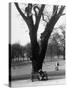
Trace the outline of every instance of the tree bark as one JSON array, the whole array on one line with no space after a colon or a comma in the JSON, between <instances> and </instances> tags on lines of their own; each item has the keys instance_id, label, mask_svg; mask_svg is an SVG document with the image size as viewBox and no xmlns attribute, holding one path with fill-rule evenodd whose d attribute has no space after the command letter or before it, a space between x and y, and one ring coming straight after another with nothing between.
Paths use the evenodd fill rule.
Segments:
<instances>
[{"instance_id":1,"label":"tree bark","mask_svg":"<svg viewBox=\"0 0 67 90\"><path fill-rule=\"evenodd\" d=\"M33 71L36 72L38 71L38 66L39 56L39 52L40 48L38 43L37 40L37 35L36 28L33 26L28 29L30 30L29 34L31 42L31 46L32 54L32 63ZM33 31L33 32L32 33L32 31Z\"/></svg>"}]
</instances>

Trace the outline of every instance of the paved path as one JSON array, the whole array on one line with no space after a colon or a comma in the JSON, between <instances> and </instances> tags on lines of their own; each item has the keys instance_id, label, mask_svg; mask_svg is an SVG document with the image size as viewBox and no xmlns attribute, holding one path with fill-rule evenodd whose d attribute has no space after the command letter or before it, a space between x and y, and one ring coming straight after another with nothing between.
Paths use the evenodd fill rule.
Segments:
<instances>
[{"instance_id":1,"label":"paved path","mask_svg":"<svg viewBox=\"0 0 67 90\"><path fill-rule=\"evenodd\" d=\"M11 87L27 87L36 86L40 86L53 85L58 85L63 84L61 85L65 84L65 80L63 76L59 77L60 76L53 76L48 78L50 79L46 81L38 81L32 82L29 78L28 80L24 80L12 81L11 83ZM58 80L58 78L59 78L59 79Z\"/></svg>"}]
</instances>

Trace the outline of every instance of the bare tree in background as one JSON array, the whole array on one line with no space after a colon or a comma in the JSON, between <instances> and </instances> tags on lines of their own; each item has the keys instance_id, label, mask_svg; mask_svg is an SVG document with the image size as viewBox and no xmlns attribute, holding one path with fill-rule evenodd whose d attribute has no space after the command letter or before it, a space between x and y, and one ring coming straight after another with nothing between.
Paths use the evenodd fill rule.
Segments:
<instances>
[{"instance_id":1,"label":"bare tree in background","mask_svg":"<svg viewBox=\"0 0 67 90\"><path fill-rule=\"evenodd\" d=\"M44 15L44 10L46 5L42 4L43 5L39 6L36 4L30 4L30 2L26 8L25 7L25 12L24 14L20 7L19 3L15 3L16 8L20 14L22 18L23 18L27 25L29 30L29 34L31 42L32 57L32 61L33 71L36 72L38 72L41 68L42 70L42 65L45 58L45 56L48 44L48 41L55 25L60 17L65 14L63 14L63 13L65 6L60 6L60 9L58 5L54 5L53 7L53 11L51 16L50 19L48 15L46 16L49 18L48 21L46 21L44 17L45 13ZM39 46L37 39L37 35L39 24L41 19L43 19L46 23L46 27L44 27L44 32L41 33L41 38L40 36L41 40L41 45ZM33 10L35 14L34 17L35 15L35 24L34 21L32 11Z\"/></svg>"}]
</instances>

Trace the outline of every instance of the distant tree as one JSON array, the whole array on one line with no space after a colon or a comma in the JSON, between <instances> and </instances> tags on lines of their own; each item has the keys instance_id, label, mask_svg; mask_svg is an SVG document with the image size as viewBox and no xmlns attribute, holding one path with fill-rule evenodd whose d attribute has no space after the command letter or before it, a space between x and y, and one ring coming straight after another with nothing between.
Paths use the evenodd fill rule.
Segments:
<instances>
[{"instance_id":1,"label":"distant tree","mask_svg":"<svg viewBox=\"0 0 67 90\"><path fill-rule=\"evenodd\" d=\"M58 57L59 59L60 52L59 48L60 50L59 46L60 47L59 45L59 40L58 42L59 36L58 32L57 34L56 32L53 36L52 40L52 44L53 44L56 50L56 54Z\"/></svg>"},{"instance_id":2,"label":"distant tree","mask_svg":"<svg viewBox=\"0 0 67 90\"><path fill-rule=\"evenodd\" d=\"M62 35L60 35L60 45L62 48L63 54L62 52L63 56L63 57L65 61L65 26L62 25L59 27L62 31Z\"/></svg>"},{"instance_id":3,"label":"distant tree","mask_svg":"<svg viewBox=\"0 0 67 90\"><path fill-rule=\"evenodd\" d=\"M22 46L21 48L20 44L16 43L12 45L11 46L11 56L12 58L16 58L17 57L18 58L22 56Z\"/></svg>"},{"instance_id":4,"label":"distant tree","mask_svg":"<svg viewBox=\"0 0 67 90\"><path fill-rule=\"evenodd\" d=\"M65 58L65 29L63 25L61 25L56 29L61 29L61 34L57 33L57 32L52 35L52 44L56 45L54 46L58 48L56 48L57 50L57 56L60 56L58 55L63 54L64 60Z\"/></svg>"},{"instance_id":5,"label":"distant tree","mask_svg":"<svg viewBox=\"0 0 67 90\"><path fill-rule=\"evenodd\" d=\"M29 43L25 46L26 48L27 57L29 57L29 59L32 55L31 48L31 44Z\"/></svg>"}]
</instances>

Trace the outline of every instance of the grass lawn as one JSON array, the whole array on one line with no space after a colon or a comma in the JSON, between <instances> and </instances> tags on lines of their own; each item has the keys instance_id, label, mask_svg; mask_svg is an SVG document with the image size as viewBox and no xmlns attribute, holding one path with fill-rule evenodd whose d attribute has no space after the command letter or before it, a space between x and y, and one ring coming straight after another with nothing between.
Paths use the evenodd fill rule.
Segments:
<instances>
[{"instance_id":1,"label":"grass lawn","mask_svg":"<svg viewBox=\"0 0 67 90\"><path fill-rule=\"evenodd\" d=\"M11 76L14 77L18 77L27 76L28 77L31 75L32 67L31 63L27 63L27 64L14 67L11 67ZM56 62L58 61L53 61L55 62L47 62L43 63L43 71L52 72L52 73L57 71L55 69L56 65ZM60 66L59 67L59 71L57 72L61 71L62 73L62 71L65 72L65 61L64 60L60 60L59 62ZM28 76L28 75L29 75L29 76Z\"/></svg>"}]
</instances>

